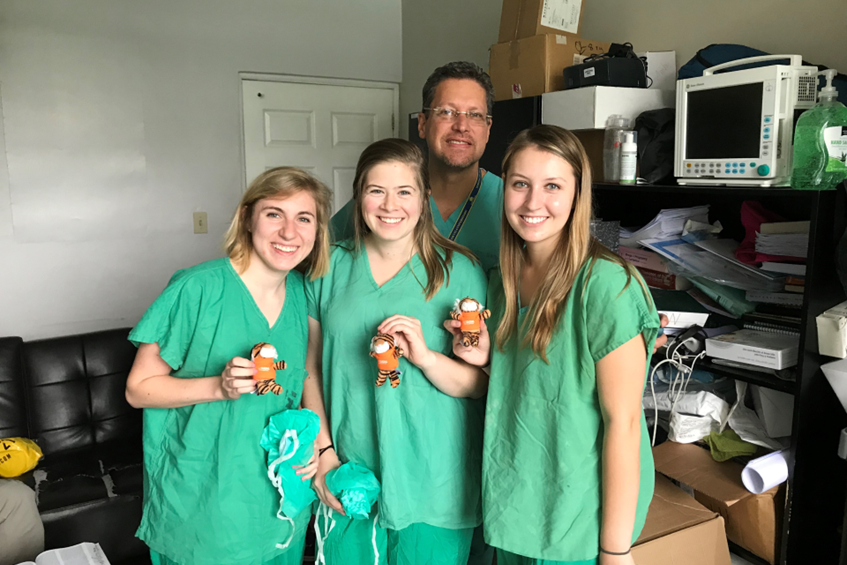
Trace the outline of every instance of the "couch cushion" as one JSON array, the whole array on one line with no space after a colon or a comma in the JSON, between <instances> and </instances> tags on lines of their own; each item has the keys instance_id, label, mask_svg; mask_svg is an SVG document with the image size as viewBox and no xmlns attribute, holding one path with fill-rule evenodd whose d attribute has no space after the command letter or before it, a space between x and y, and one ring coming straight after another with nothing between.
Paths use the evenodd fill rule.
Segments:
<instances>
[{"instance_id":1,"label":"couch cushion","mask_svg":"<svg viewBox=\"0 0 847 565\"><path fill-rule=\"evenodd\" d=\"M128 329L120 329L23 343L23 357L26 369L25 380L30 409L29 420L31 433L47 455L119 440L138 441L141 435L141 411L132 408L125 400L126 379L134 359L136 349L127 341Z\"/></svg>"},{"instance_id":2,"label":"couch cushion","mask_svg":"<svg viewBox=\"0 0 847 565\"><path fill-rule=\"evenodd\" d=\"M28 437L25 405L22 358L22 341L20 337L5 337L0 339L0 438L13 437Z\"/></svg>"}]
</instances>

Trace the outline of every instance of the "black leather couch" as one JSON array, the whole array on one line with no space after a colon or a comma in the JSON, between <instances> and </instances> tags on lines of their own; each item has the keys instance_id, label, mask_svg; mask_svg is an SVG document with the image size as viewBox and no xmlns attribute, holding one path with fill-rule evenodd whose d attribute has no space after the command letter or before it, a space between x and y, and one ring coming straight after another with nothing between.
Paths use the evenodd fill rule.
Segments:
<instances>
[{"instance_id":1,"label":"black leather couch","mask_svg":"<svg viewBox=\"0 0 847 565\"><path fill-rule=\"evenodd\" d=\"M150 564L148 549L134 534L140 522L142 485L141 410L133 409L125 400L125 382L137 350L127 340L128 328L56 338L25 342L17 337L0 338L0 437L29 437L39 444L45 456L35 469L21 478L37 491L39 510L44 523L46 549L64 547L85 541L98 542L113 565Z\"/></svg>"}]
</instances>

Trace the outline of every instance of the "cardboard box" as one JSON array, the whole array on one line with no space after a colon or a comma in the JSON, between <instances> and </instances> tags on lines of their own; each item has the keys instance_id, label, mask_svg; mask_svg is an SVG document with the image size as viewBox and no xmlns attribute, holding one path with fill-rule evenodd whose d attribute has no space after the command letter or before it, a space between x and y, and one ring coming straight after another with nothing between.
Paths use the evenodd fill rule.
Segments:
<instances>
[{"instance_id":1,"label":"cardboard box","mask_svg":"<svg viewBox=\"0 0 847 565\"><path fill-rule=\"evenodd\" d=\"M581 63L584 58L593 54L606 52L611 44L602 42L595 42L577 37L562 35L538 35L529 38L493 45L490 50L489 72L495 91L495 100L502 100L540 95L545 93L563 89L564 85L563 68Z\"/></svg>"},{"instance_id":2,"label":"cardboard box","mask_svg":"<svg viewBox=\"0 0 847 565\"><path fill-rule=\"evenodd\" d=\"M656 52L650 52L638 53L637 56L646 58L648 82L648 88L660 90L671 90L675 91L676 87L677 75L676 56L675 51L660 51Z\"/></svg>"},{"instance_id":3,"label":"cardboard box","mask_svg":"<svg viewBox=\"0 0 847 565\"><path fill-rule=\"evenodd\" d=\"M657 474L654 497L651 502L644 528L632 551L633 559L640 565L730 565L730 557L722 517L704 507L661 475Z\"/></svg>"},{"instance_id":4,"label":"cardboard box","mask_svg":"<svg viewBox=\"0 0 847 565\"><path fill-rule=\"evenodd\" d=\"M728 539L752 552L770 563L774 563L782 529L782 513L784 506L784 491L782 487L776 487L760 495L755 495L746 490L741 481L742 466L732 461L720 463L713 460L709 451L692 444L679 444L668 441L654 448L653 453L656 470L693 490L695 499L709 509L724 517Z\"/></svg>"},{"instance_id":5,"label":"cardboard box","mask_svg":"<svg viewBox=\"0 0 847 565\"><path fill-rule=\"evenodd\" d=\"M542 101L542 123L559 126L571 130L604 129L609 116L617 114L630 119L633 126L637 117L644 111L675 107L675 91L634 88L601 86L592 86L544 94Z\"/></svg>"},{"instance_id":6,"label":"cardboard box","mask_svg":"<svg viewBox=\"0 0 847 565\"><path fill-rule=\"evenodd\" d=\"M503 43L544 34L568 34L574 36L578 34L582 13L582 0L503 0L501 15L498 43Z\"/></svg>"}]
</instances>

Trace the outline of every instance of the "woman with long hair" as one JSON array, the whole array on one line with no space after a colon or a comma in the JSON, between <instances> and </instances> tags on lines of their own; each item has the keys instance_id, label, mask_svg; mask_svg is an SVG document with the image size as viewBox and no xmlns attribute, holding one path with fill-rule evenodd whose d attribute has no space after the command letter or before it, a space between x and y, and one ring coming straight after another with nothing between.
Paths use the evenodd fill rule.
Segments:
<instances>
[{"instance_id":1,"label":"woman with long hair","mask_svg":"<svg viewBox=\"0 0 847 565\"><path fill-rule=\"evenodd\" d=\"M469 296L483 301L486 291L486 277L468 250L441 236L433 225L423 156L418 148L406 140L388 139L371 144L360 156L354 181L354 237L333 247L328 275L307 284L310 329L308 368L303 405L321 415L322 425L317 442L320 455L314 486L322 503L333 509L334 525L327 528L321 519L320 544L326 564L350 565L380 563L466 565L473 529L481 523L480 481L483 402L488 377L481 370L451 356L451 336L441 325L457 300ZM381 493L369 520L355 521L343 516L343 506L326 488L325 475L343 462L354 462L369 468L381 482Z\"/></svg>"},{"instance_id":2,"label":"woman with long hair","mask_svg":"<svg viewBox=\"0 0 847 565\"><path fill-rule=\"evenodd\" d=\"M266 455L259 442L271 415L299 407L306 370L308 327L303 275L293 269L302 263L309 278L321 277L328 269L330 192L321 182L297 168L281 167L263 172L245 191L225 238L226 255L177 272L128 337L139 349L126 383L126 398L132 406L144 409L144 488L143 515L137 536L150 546L153 565L293 565L301 563L310 510L286 522L277 518L279 495L268 478ZM257 393L256 366L251 360L251 350L257 345L286 363L266 395ZM296 472L305 480L311 478L318 468L315 459Z\"/></svg>"},{"instance_id":3,"label":"woman with long hair","mask_svg":"<svg viewBox=\"0 0 847 565\"><path fill-rule=\"evenodd\" d=\"M653 463L641 402L650 352L661 324L648 292L636 269L594 240L588 231L592 215L590 163L583 147L572 133L554 126L538 126L520 133L508 148L503 162L504 200L499 271L491 276L488 303L493 313L487 329L482 329L479 347L464 347L455 339L455 354L478 366L491 362L485 424L483 463L483 500L485 540L498 549L498 565L535 565L570 564L633 565L630 548L642 529L653 490ZM452 321L444 325L457 333Z\"/></svg>"}]
</instances>

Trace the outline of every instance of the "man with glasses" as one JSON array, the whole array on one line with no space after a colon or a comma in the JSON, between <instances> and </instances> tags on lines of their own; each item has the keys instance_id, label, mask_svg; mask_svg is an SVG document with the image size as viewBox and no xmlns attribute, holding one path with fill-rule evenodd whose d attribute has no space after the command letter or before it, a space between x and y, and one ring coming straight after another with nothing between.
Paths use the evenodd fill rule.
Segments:
<instances>
[{"instance_id":1,"label":"man with glasses","mask_svg":"<svg viewBox=\"0 0 847 565\"><path fill-rule=\"evenodd\" d=\"M499 263L499 244L503 194L503 183L500 177L480 169L479 164L489 138L494 100L494 91L489 76L478 66L469 62L453 62L436 69L427 80L423 88L423 105L418 117L418 135L428 143L428 168L431 191L430 203L435 225L441 234L467 247L480 258L483 269L487 271ZM341 240L352 236L352 222L353 206L351 201L333 217L332 224L335 240Z\"/></svg>"}]
</instances>

